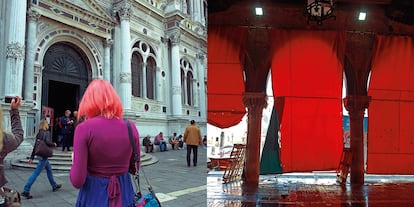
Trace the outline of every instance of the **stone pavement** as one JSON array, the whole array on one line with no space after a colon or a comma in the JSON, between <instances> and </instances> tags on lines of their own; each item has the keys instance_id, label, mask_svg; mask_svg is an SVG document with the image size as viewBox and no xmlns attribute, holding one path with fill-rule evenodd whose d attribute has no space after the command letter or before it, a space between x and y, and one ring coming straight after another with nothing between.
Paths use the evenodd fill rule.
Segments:
<instances>
[{"instance_id":1,"label":"stone pavement","mask_svg":"<svg viewBox=\"0 0 414 207\"><path fill-rule=\"evenodd\" d=\"M158 163L143 167L144 171L161 202L163 207L204 207L207 205L206 196L206 178L208 171L206 167L206 150L199 146L198 155L198 167L187 167L186 162L186 150L171 150L164 152L156 152L151 154L159 159ZM32 199L21 198L23 207L65 207L74 206L78 192L71 184L69 180L69 172L65 171L54 171L54 176L57 183L63 184L62 189L56 192L52 192L52 189L47 179L46 172L42 171L35 183L33 185L31 191ZM29 169L11 168L6 168L5 173L9 183L5 185L22 191L24 185L26 181L31 174L33 170ZM147 185L143 176L141 174L141 191L146 193Z\"/></svg>"},{"instance_id":2,"label":"stone pavement","mask_svg":"<svg viewBox=\"0 0 414 207\"><path fill-rule=\"evenodd\" d=\"M321 172L311 173L288 173L280 175L261 175L258 188L253 188L242 184L242 182L234 182L226 184L222 184L222 178L223 173L218 171L211 171L207 177L207 207L220 207L224 206L229 207L275 207L279 206L290 207L351 207L410 207L414 206L414 175L403 176L394 175L366 175L364 185L356 186L352 186L348 183L345 185L336 184L336 173L330 173Z\"/></svg>"}]
</instances>

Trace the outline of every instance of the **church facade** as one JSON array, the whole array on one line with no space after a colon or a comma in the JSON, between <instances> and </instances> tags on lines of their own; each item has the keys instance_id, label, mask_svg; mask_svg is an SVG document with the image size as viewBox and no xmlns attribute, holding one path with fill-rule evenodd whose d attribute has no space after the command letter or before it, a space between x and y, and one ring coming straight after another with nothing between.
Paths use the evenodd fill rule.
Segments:
<instances>
[{"instance_id":1,"label":"church facade","mask_svg":"<svg viewBox=\"0 0 414 207\"><path fill-rule=\"evenodd\" d=\"M0 42L4 45L0 49L0 103L3 108L3 122L6 129L10 128L8 112L9 105L4 102L4 96L21 96L24 100L20 111L26 138L35 137L39 120L45 117L52 121L56 117L62 116L65 110L76 110L88 84L92 79L101 78L110 81L119 94L123 104L125 117L134 120L142 137L148 134L152 137L162 131L168 137L174 132L182 134L191 120L195 120L205 136L206 132L206 110L207 44L207 0L29 0L0 1Z\"/></svg>"}]
</instances>

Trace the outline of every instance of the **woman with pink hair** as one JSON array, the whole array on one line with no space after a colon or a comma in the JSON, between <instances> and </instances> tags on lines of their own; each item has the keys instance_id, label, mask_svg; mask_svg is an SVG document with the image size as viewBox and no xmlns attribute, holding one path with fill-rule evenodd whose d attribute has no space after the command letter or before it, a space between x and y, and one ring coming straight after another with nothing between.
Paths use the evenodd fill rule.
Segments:
<instances>
[{"instance_id":1,"label":"woman with pink hair","mask_svg":"<svg viewBox=\"0 0 414 207\"><path fill-rule=\"evenodd\" d=\"M132 153L132 148L129 137L127 125L122 118L123 111L121 102L119 97L110 83L101 79L96 79L90 83L80 103L78 114L78 119L83 121L77 125L74 136L73 164L70 173L70 181L74 187L80 189L76 204L77 207L91 206L110 207L119 207L134 206L134 192L131 179L128 172L130 160ZM131 126L136 146L139 150L139 134L133 122L129 121Z\"/></svg>"}]
</instances>

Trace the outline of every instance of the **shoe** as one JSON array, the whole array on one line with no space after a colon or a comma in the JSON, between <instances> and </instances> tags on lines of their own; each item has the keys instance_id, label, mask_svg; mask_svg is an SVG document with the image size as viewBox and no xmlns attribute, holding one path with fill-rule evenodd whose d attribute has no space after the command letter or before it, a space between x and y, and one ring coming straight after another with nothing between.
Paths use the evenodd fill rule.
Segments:
<instances>
[{"instance_id":1,"label":"shoe","mask_svg":"<svg viewBox=\"0 0 414 207\"><path fill-rule=\"evenodd\" d=\"M194 167L198 166L196 165L198 164L194 164Z\"/></svg>"},{"instance_id":2,"label":"shoe","mask_svg":"<svg viewBox=\"0 0 414 207\"><path fill-rule=\"evenodd\" d=\"M53 192L57 191L58 190L62 187L62 184L58 184L53 188Z\"/></svg>"},{"instance_id":3,"label":"shoe","mask_svg":"<svg viewBox=\"0 0 414 207\"><path fill-rule=\"evenodd\" d=\"M31 196L29 192L22 192L21 195L26 198L29 199L33 198L33 196Z\"/></svg>"}]
</instances>

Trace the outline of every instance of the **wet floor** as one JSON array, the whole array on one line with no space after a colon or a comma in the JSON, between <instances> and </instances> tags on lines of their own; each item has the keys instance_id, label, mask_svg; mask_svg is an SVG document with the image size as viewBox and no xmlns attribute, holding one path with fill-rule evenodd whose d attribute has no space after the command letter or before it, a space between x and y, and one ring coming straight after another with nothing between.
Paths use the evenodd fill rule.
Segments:
<instances>
[{"instance_id":1,"label":"wet floor","mask_svg":"<svg viewBox=\"0 0 414 207\"><path fill-rule=\"evenodd\" d=\"M244 207L271 206L279 207L283 206L290 207L296 206L313 207L321 207L325 206L336 207L414 207L414 176L372 176L368 175L365 177L366 183L361 186L341 185L336 183L336 176L334 173L326 174L296 174L261 176L258 188L251 188L247 187L241 182L235 182L227 184L222 184L221 173L209 173L207 180L207 206L212 207Z\"/></svg>"}]
</instances>

